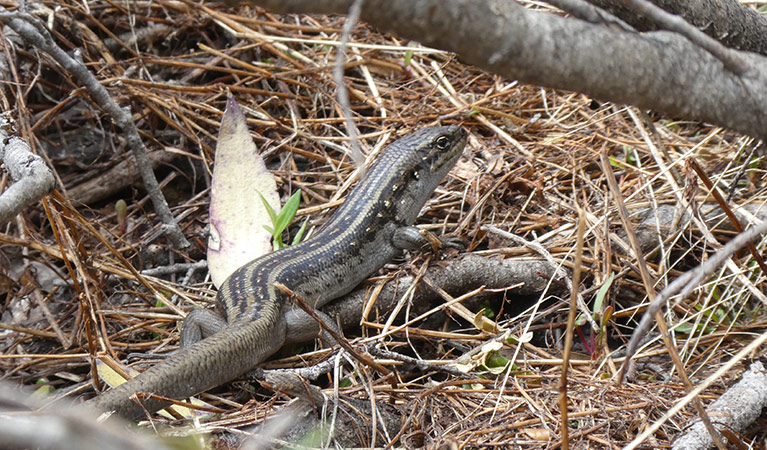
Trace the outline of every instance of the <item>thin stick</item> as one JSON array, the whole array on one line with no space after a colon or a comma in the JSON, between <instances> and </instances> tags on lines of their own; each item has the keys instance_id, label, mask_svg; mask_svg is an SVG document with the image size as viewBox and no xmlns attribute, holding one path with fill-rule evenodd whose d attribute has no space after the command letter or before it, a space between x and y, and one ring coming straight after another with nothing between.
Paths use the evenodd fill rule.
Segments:
<instances>
[{"instance_id":1,"label":"thin stick","mask_svg":"<svg viewBox=\"0 0 767 450\"><path fill-rule=\"evenodd\" d=\"M311 317L318 323L322 330L329 334L353 357L361 363L371 366L383 375L389 375L390 371L366 355L358 352L351 346L347 340L333 329L324 323L322 319L308 303L295 292L280 282L276 282L274 286L282 293L290 298L294 303Z\"/></svg>"},{"instance_id":2,"label":"thin stick","mask_svg":"<svg viewBox=\"0 0 767 450\"><path fill-rule=\"evenodd\" d=\"M563 450L568 450L569 446L568 430L567 389L567 377L570 358L570 353L573 340L574 324L578 307L577 301L581 275L581 265L583 253L585 228L585 215L582 209L576 205L578 212L578 224L576 250L568 317L567 330L565 337L565 341L561 374L559 388L559 399L561 419L561 444Z\"/></svg>"}]
</instances>

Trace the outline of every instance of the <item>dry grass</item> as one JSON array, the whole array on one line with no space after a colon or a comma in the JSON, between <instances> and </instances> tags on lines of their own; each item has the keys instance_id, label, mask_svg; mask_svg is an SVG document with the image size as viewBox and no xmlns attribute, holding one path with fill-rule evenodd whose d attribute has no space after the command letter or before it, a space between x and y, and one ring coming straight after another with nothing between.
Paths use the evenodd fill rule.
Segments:
<instances>
[{"instance_id":1,"label":"dry grass","mask_svg":"<svg viewBox=\"0 0 767 450\"><path fill-rule=\"evenodd\" d=\"M123 181L115 192L94 200L76 187L88 178L97 177L125 157L121 135L112 122L89 102L88 95L44 56L17 47L13 83L4 85L2 101L11 107L22 136L57 169L61 191L1 230L2 266L9 271L0 281L7 292L3 306L2 377L30 385L42 380L55 389L73 388L73 395L90 390L91 354L122 358L129 352L174 348L182 312L211 302L212 290L200 272L151 278L134 270L204 259L209 177L218 125L229 92L246 108L253 137L278 178L284 199L298 187L304 192L301 213L320 225L345 192L341 187L354 168L341 150L347 143L332 70L342 17L277 16L243 7L238 14L185 2L158 0L150 2L57 2L38 14L53 18L56 40L68 50L83 48L83 59L121 105L130 106L148 148L164 152L165 162L158 171L171 207L194 248L181 252L168 248L139 183L114 174L96 183ZM471 242L471 250L490 258L540 258L536 253L479 229L490 224L538 242L559 262L572 266L577 204L588 214L582 292L588 302L612 272L617 275L605 303L615 311L605 327L613 349L623 344L645 297L634 256L617 244L622 227L598 157L603 150L618 161L612 166L629 211L636 214L690 197L697 205L709 201L705 192L686 186L685 158L695 158L721 188L732 185L742 164L750 163L729 204L765 201L761 159L746 160L753 143L747 138L704 125L651 117L656 129L648 140L641 131L648 127L640 114L633 118L628 109L575 94L522 85L461 64L454 55L418 47L360 24L354 29L345 69L354 117L367 152L392 130L410 130L437 122L462 125L472 134L466 155L429 204L430 213L421 223L456 233ZM378 401L398 406L404 418L397 446L554 448L560 445L558 393L561 333L565 331L568 291L546 293L548 303L513 316L504 313L521 300L509 296L502 315L494 304L497 322L518 337L529 328L542 337L524 345L508 344L497 353L515 363L500 374L476 371L460 379L433 371L402 370L395 386L364 371L348 370L354 385L341 390L347 397L367 399L371 390ZM568 379L570 445L574 448L619 448L656 420L686 392L676 376L660 382L672 367L662 343L656 339L642 349L637 381L619 386L613 380L622 359L608 357L606 342L574 356ZM746 254L732 265L747 275L738 279L728 267L668 314L669 324L692 323L697 331L674 335L688 374L698 383L767 327L764 304L752 296L762 290L763 276ZM446 336L397 333L384 340L389 347L442 365L493 338L458 319L445 322ZM664 255L648 258L659 288L715 250L689 222L682 222L663 245ZM202 429L220 430L260 420L287 400L261 388L247 408L204 423ZM695 414L690 406L662 426L647 445L654 448L667 446ZM734 372L705 391L704 404L721 393L739 374ZM128 202L127 230L123 232L113 209L117 198ZM248 401L250 395L231 384L218 394L237 402ZM752 434L740 439L764 439L764 418ZM712 228L713 237L724 243L733 233ZM587 325L576 342L592 343ZM417 274L422 259L400 269ZM363 336L375 336L380 330L366 326ZM395 361L380 359L380 363L397 369Z\"/></svg>"}]
</instances>

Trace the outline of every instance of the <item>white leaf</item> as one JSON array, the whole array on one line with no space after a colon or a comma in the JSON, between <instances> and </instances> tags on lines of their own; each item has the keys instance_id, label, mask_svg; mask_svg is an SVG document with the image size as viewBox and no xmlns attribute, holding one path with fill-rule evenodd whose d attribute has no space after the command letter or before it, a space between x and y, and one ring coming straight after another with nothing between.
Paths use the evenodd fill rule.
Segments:
<instances>
[{"instance_id":1,"label":"white leaf","mask_svg":"<svg viewBox=\"0 0 767 450\"><path fill-rule=\"evenodd\" d=\"M214 286L219 287L233 271L252 260L272 251L271 235L264 229L264 225L273 226L258 194L260 192L275 211L279 211L279 199L274 177L266 168L248 131L245 118L238 104L233 98L228 98L225 112L221 122L216 152L211 191L210 218L210 235L208 243L208 265Z\"/></svg>"}]
</instances>

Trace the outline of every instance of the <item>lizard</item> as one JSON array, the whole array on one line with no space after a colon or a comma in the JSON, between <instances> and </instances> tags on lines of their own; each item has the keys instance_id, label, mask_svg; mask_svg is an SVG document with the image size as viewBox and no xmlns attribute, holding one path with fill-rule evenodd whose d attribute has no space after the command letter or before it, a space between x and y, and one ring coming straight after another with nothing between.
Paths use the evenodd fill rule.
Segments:
<instances>
[{"instance_id":1,"label":"lizard","mask_svg":"<svg viewBox=\"0 0 767 450\"><path fill-rule=\"evenodd\" d=\"M221 285L216 297L216 311L201 309L191 311L182 323L180 349L164 360L121 385L100 394L87 402L93 408L131 419L140 418L146 411L153 412L168 405L156 399L145 399L140 406L129 397L138 392L148 392L176 399L186 398L235 379L265 360L286 343L308 340L318 335L318 326L307 314L291 308L291 302L273 286L275 282L281 282L317 308L347 293L405 249L418 250L429 247L431 243L413 224L424 204L461 156L467 140L467 132L458 126L437 126L420 129L387 145L366 174L328 221L316 234L303 242L257 258L234 271Z\"/></svg>"}]
</instances>

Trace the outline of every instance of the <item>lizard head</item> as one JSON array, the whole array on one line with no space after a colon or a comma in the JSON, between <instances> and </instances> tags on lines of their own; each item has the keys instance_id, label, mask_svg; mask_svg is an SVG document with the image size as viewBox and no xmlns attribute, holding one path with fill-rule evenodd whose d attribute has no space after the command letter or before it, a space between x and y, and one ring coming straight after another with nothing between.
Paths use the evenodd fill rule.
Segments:
<instances>
[{"instance_id":1,"label":"lizard head","mask_svg":"<svg viewBox=\"0 0 767 450\"><path fill-rule=\"evenodd\" d=\"M424 171L428 172L432 177L437 178L439 182L455 164L462 153L466 143L467 135L465 130L457 126L426 127L402 139L412 141L412 149L422 162L416 176L421 176Z\"/></svg>"},{"instance_id":2,"label":"lizard head","mask_svg":"<svg viewBox=\"0 0 767 450\"><path fill-rule=\"evenodd\" d=\"M461 156L467 141L467 132L458 126L440 126L420 129L390 144L382 153L370 174L372 178L387 177L390 181L386 184L390 190L385 194L397 210L394 216L399 223L412 224L423 205Z\"/></svg>"}]
</instances>

